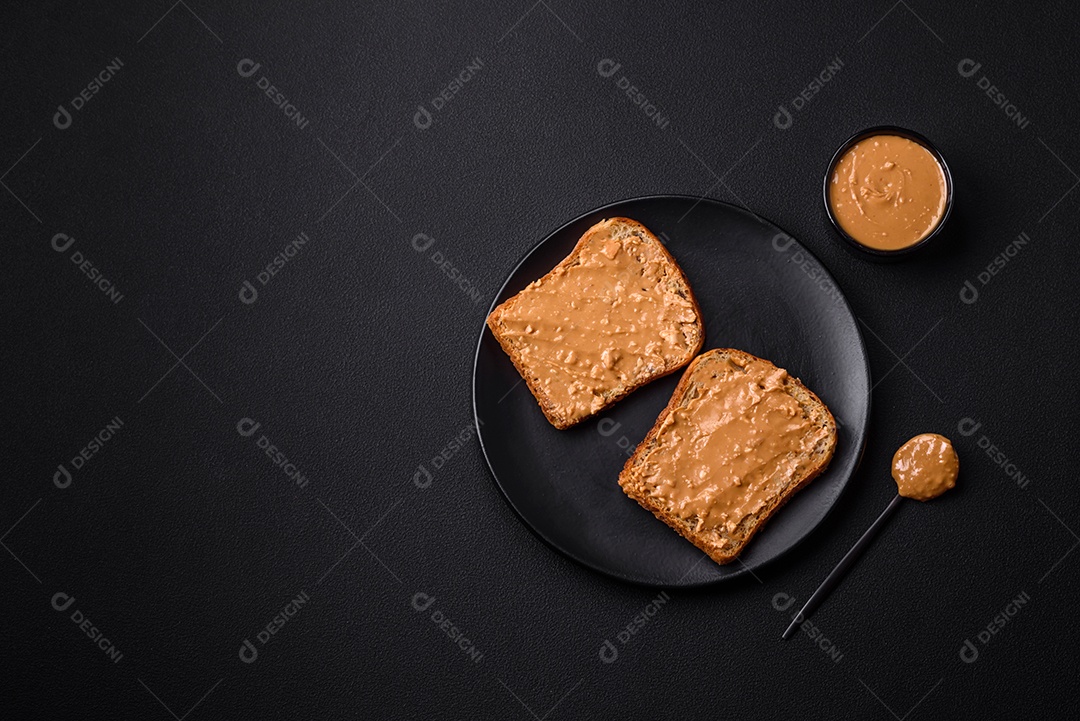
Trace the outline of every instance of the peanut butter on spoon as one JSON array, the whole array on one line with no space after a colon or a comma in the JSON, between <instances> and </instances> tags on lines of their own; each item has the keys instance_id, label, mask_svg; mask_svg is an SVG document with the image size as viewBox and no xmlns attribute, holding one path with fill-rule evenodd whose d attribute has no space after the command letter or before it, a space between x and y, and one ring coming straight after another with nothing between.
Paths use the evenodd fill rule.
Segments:
<instances>
[{"instance_id":1,"label":"peanut butter on spoon","mask_svg":"<svg viewBox=\"0 0 1080 721\"><path fill-rule=\"evenodd\" d=\"M896 482L901 496L922 501L930 500L955 487L959 468L958 458L949 439L937 434L925 433L913 437L897 450L892 460L892 477Z\"/></svg>"},{"instance_id":2,"label":"peanut butter on spoon","mask_svg":"<svg viewBox=\"0 0 1080 721\"><path fill-rule=\"evenodd\" d=\"M886 508L835 567L795 616L781 638L787 639L823 601L857 559L873 540L876 535L899 506L903 497L924 501L930 500L955 487L959 468L959 460L950 440L938 434L924 433L913 437L899 448L894 455L892 463L892 475L897 484L899 491Z\"/></svg>"}]
</instances>

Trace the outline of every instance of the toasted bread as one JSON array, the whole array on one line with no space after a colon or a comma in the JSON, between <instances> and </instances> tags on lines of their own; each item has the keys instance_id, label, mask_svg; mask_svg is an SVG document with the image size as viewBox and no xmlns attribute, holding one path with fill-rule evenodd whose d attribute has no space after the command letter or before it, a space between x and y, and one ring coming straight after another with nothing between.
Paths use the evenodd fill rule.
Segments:
<instances>
[{"instance_id":1,"label":"toasted bread","mask_svg":"<svg viewBox=\"0 0 1080 721\"><path fill-rule=\"evenodd\" d=\"M551 271L493 310L486 323L525 381L547 419L558 429L568 428L606 408L639 387L686 365L700 350L704 336L702 316L687 279L664 245L644 225L626 218L611 218L594 225L583 235L570 254Z\"/></svg>"},{"instance_id":2,"label":"toasted bread","mask_svg":"<svg viewBox=\"0 0 1080 721\"><path fill-rule=\"evenodd\" d=\"M821 400L798 380L769 362L735 349L713 349L696 358L686 370L665 410L626 464L618 480L625 493L722 565L734 560L775 511L826 468L836 448L837 434L835 419Z\"/></svg>"}]
</instances>

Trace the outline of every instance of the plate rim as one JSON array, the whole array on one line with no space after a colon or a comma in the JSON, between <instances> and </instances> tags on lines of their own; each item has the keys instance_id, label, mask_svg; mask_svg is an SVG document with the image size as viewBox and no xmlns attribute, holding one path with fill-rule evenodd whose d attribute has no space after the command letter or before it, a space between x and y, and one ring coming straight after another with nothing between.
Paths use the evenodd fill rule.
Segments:
<instances>
[{"instance_id":1,"label":"plate rim","mask_svg":"<svg viewBox=\"0 0 1080 721\"><path fill-rule=\"evenodd\" d=\"M667 589L687 589L708 587L753 575L753 571L781 559L804 542L831 516L854 476L860 469L865 453L872 413L871 372L867 347L855 313L847 297L830 271L812 250L771 220L742 206L705 195L671 194L662 193L627 198L605 204L583 212L545 235L531 246L507 274L505 279L497 290L485 315L475 348L472 371L472 404L474 428L488 474L505 502L528 530L555 552L603 576L639 587ZM557 545L532 524L515 505L500 482L491 462L483 437L477 404L477 372L481 349L486 333L491 333L486 321L497 305L499 298L516 273L541 246L564 230L590 215L618 206L640 201L673 199L694 201L695 205L703 203L724 207L761 221L783 232L797 243L818 264L837 290L844 307L855 321L853 325L862 353L867 381L866 414L862 424L862 442L856 452L855 462L826 512L792 544L772 557L753 565L740 562L741 568L721 577L695 582L674 584L656 583L626 576L607 568L603 568Z\"/></svg>"}]
</instances>

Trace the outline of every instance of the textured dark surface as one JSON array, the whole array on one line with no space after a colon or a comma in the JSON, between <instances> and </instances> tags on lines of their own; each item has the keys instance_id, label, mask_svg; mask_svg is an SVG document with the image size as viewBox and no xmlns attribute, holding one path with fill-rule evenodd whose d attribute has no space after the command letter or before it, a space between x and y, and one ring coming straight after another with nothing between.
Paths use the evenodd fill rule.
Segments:
<instances>
[{"instance_id":1,"label":"textured dark surface","mask_svg":"<svg viewBox=\"0 0 1080 721\"><path fill-rule=\"evenodd\" d=\"M439 7L426 3L276 5L167 0L124 5L32 3L4 11L3 274L4 480L2 507L5 717L227 718L796 716L882 718L1062 716L1078 696L1074 603L1080 571L1075 382L1078 220L1074 8L881 2L832 7L703 3L693 8L537 2ZM606 579L551 551L522 525L498 495L470 433L445 463L431 460L469 427L472 354L488 301L524 252L554 228L587 210L621 198L664 192L708 195L748 205L800 238L833 273L863 323L875 383L869 449L833 517L787 558L731 585L667 596ZM932 138L949 160L958 191L949 242L930 255L893 267L872 266L848 255L827 233L819 196L823 166L839 142L862 126L904 124ZM895 493L886 471L893 449L920 430L952 435L962 458L960 488L932 504L907 503L813 622L838 650L831 656L805 633L781 643L788 595L802 602ZM123 65L60 130L52 118L117 57ZM116 416L123 427L79 470L70 460ZM70 619L74 611L91 619L123 656L115 663ZM309 479L302 489L256 445L263 434ZM264 645L256 635L301 592L311 599ZM256 276L303 231L309 239L265 286ZM70 261L77 251L117 287L116 304ZM264 75L308 122L299 128L257 86ZM985 76L1027 120L1021 128L978 87ZM838 58L841 68L799 111L792 100ZM661 128L618 87L623 76L660 111ZM478 68L440 110L431 101L470 64ZM430 259L438 251L477 292L471 297ZM464 630L478 662L445 634L433 616ZM983 285L978 275L1003 252L1009 261ZM260 653L250 665L237 656L246 638ZM252 305L238 299L246 279L260 292ZM984 631L1007 608L1015 614L995 634ZM243 417L262 424L249 438L236 431ZM61 463L73 474L66 489L53 483ZM622 63L610 78L597 72L604 58ZM781 104L792 114L786 131L773 122ZM76 240L61 253L50 244L60 232ZM959 656L967 638L980 655L970 664ZM261 64L249 78L237 72L244 58ZM430 128L413 122L422 104L432 114ZM979 291L974 304L960 299L967 280ZM422 232L435 242L421 253L411 243ZM413 483L422 463L432 481Z\"/></svg>"}]
</instances>

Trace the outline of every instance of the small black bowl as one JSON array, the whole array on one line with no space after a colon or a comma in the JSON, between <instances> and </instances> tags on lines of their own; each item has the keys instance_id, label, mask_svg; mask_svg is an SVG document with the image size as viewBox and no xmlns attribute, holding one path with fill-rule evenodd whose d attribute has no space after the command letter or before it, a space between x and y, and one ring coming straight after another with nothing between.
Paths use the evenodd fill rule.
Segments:
<instances>
[{"instance_id":1,"label":"small black bowl","mask_svg":"<svg viewBox=\"0 0 1080 721\"><path fill-rule=\"evenodd\" d=\"M888 262L902 259L923 249L941 235L951 212L953 201L953 182L950 170L942 154L933 143L919 133L896 126L876 126L859 131L840 145L829 162L823 183L823 199L826 213L832 227L848 248L855 251L858 256L880 262ZM874 135L894 135L906 138L918 143L929 151L939 164L944 174L946 194L943 213L935 228L924 238L913 245L894 250L880 250L864 245L855 239L844 230L835 216L829 198L829 183L836 165L846 152L856 143Z\"/></svg>"}]
</instances>

